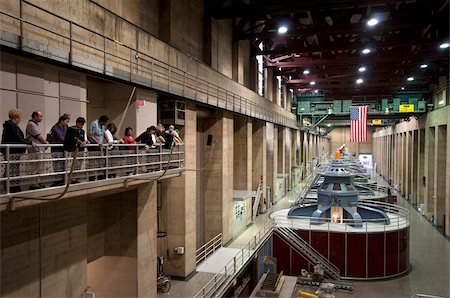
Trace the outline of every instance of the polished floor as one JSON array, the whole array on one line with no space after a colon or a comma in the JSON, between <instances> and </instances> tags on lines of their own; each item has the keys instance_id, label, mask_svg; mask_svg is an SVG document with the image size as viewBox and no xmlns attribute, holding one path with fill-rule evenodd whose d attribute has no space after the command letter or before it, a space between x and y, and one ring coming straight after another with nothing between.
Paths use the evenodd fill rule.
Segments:
<instances>
[{"instance_id":1,"label":"polished floor","mask_svg":"<svg viewBox=\"0 0 450 298\"><path fill-rule=\"evenodd\" d=\"M445 297L450 297L449 261L450 257L449 241L434 228L410 205L399 196L398 204L408 209L411 214L410 220L411 224L410 243L410 261L412 268L410 273L399 278L381 281L354 281L354 291L350 293L343 291L336 292L336 297L411 297L415 294L424 294ZM169 293L159 293L157 297L192 297L214 276L214 272L206 272L202 270L194 275L189 281L182 281L172 280L172 287ZM225 247L236 249L242 248L266 223L271 212L289 207L295 197L296 191L291 191L279 202L266 213L258 216L253 224L242 234ZM219 267L219 261L215 261L215 256L211 256L207 261L209 267ZM231 257L229 251L225 254L227 258ZM387 183L378 178L381 184ZM305 288L310 291L314 289Z\"/></svg>"}]
</instances>

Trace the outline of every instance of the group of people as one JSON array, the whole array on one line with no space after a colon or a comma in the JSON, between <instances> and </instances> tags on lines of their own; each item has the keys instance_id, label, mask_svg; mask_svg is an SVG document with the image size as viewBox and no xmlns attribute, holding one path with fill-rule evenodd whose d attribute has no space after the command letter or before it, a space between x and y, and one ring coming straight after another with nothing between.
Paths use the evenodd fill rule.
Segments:
<instances>
[{"instance_id":1,"label":"group of people","mask_svg":"<svg viewBox=\"0 0 450 298\"><path fill-rule=\"evenodd\" d=\"M50 132L45 136L38 124L43 120L44 116L41 111L35 111L31 114L31 118L27 123L25 135L18 125L22 121L23 113L20 109L11 109L8 114L9 120L4 122L2 135L1 144L16 144L29 145L28 152L33 153L43 153L47 148L46 144L63 144L63 146L51 147L51 153L67 151L71 152L76 148L85 147L89 144L96 144L100 146L89 146L88 151L102 151L101 147L105 146L110 150L115 148L114 144L134 144L139 143L147 145L153 149L157 143L163 144L165 148L170 148L175 145L183 144L182 140L174 126L170 125L168 130L161 124L148 127L146 131L134 139L132 127L126 127L124 137L120 138L116 138L117 128L114 122L109 122L109 116L103 115L91 122L87 134L83 128L86 122L85 118L78 117L74 126L69 126L70 118L70 114L65 113L59 117L58 122L53 125ZM23 147L9 147L9 154L21 154L26 152L25 146ZM136 150L136 146L131 146L122 148L133 151ZM45 187L42 185L31 185L33 189ZM6 148L2 148L3 155L8 158ZM11 192L18 191L16 188L11 188ZM18 164L14 164L17 168L15 171L19 171Z\"/></svg>"}]
</instances>

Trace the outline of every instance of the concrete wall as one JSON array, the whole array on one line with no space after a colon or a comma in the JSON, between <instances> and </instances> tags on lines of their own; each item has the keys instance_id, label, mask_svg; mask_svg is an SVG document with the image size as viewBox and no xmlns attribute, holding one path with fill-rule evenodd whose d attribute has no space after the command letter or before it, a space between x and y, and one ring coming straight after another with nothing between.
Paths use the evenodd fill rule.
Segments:
<instances>
[{"instance_id":1,"label":"concrete wall","mask_svg":"<svg viewBox=\"0 0 450 298\"><path fill-rule=\"evenodd\" d=\"M0 89L0 119L1 123L8 119L8 111L12 108L18 108L22 110L24 115L22 121L19 125L24 131L33 111L38 110L42 111L44 115L44 119L39 125L42 132L46 134L57 121L60 115L67 113L71 113L71 125L75 124L76 117L81 116L86 117L86 101L87 97L86 76L82 74L69 70L2 52L1 58Z\"/></svg>"},{"instance_id":2,"label":"concrete wall","mask_svg":"<svg viewBox=\"0 0 450 298\"><path fill-rule=\"evenodd\" d=\"M374 156L378 166L378 171L389 181L417 207L420 207L421 211L427 218L444 231L446 235L450 234L449 220L450 204L450 188L447 182L450 176L450 150L448 146L450 139L448 126L450 122L450 105L446 107L430 112L416 120L412 118L408 121L402 122L394 126L380 130L374 133L374 147L380 153Z\"/></svg>"},{"instance_id":3,"label":"concrete wall","mask_svg":"<svg viewBox=\"0 0 450 298\"><path fill-rule=\"evenodd\" d=\"M329 133L330 139L331 152L333 152L337 149L342 145L345 144L352 154L356 154L356 158L359 154L366 153L373 153L372 135L374 130L372 127L368 127L368 141L363 143L350 143L350 128L346 127L347 128L335 128Z\"/></svg>"}]
</instances>

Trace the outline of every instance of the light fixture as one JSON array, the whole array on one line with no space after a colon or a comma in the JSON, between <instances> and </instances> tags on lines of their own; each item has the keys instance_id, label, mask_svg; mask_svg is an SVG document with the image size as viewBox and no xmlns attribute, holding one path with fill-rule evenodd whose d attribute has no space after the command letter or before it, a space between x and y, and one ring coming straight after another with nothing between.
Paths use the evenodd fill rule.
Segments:
<instances>
[{"instance_id":1,"label":"light fixture","mask_svg":"<svg viewBox=\"0 0 450 298\"><path fill-rule=\"evenodd\" d=\"M374 18L371 18L371 19L367 21L367 25L371 27L372 27L378 24L379 20L378 22L378 19Z\"/></svg>"},{"instance_id":2,"label":"light fixture","mask_svg":"<svg viewBox=\"0 0 450 298\"><path fill-rule=\"evenodd\" d=\"M405 87L403 86L399 89L404 90L405 90Z\"/></svg>"},{"instance_id":3,"label":"light fixture","mask_svg":"<svg viewBox=\"0 0 450 298\"><path fill-rule=\"evenodd\" d=\"M316 83L315 81L312 81L308 84L313 85L317 84Z\"/></svg>"},{"instance_id":4,"label":"light fixture","mask_svg":"<svg viewBox=\"0 0 450 298\"><path fill-rule=\"evenodd\" d=\"M449 46L449 43L444 43L439 46L442 50L443 49L449 48L450 44Z\"/></svg>"},{"instance_id":5,"label":"light fixture","mask_svg":"<svg viewBox=\"0 0 450 298\"><path fill-rule=\"evenodd\" d=\"M303 72L303 74L307 75L308 74L311 72L307 69L306 68Z\"/></svg>"},{"instance_id":6,"label":"light fixture","mask_svg":"<svg viewBox=\"0 0 450 298\"><path fill-rule=\"evenodd\" d=\"M359 68L358 71L361 72L365 72L366 71L366 67L363 66Z\"/></svg>"},{"instance_id":7,"label":"light fixture","mask_svg":"<svg viewBox=\"0 0 450 298\"><path fill-rule=\"evenodd\" d=\"M317 93L315 94L319 93L319 90L315 89L317 90L314 90L314 93Z\"/></svg>"},{"instance_id":8,"label":"light fixture","mask_svg":"<svg viewBox=\"0 0 450 298\"><path fill-rule=\"evenodd\" d=\"M362 84L363 83L363 79L361 78L360 78L356 80L357 85L358 84Z\"/></svg>"},{"instance_id":9,"label":"light fixture","mask_svg":"<svg viewBox=\"0 0 450 298\"><path fill-rule=\"evenodd\" d=\"M424 69L428 67L428 65L426 64L421 64L419 67L422 69Z\"/></svg>"},{"instance_id":10,"label":"light fixture","mask_svg":"<svg viewBox=\"0 0 450 298\"><path fill-rule=\"evenodd\" d=\"M366 48L362 50L362 53L364 54L368 54L372 51L368 48Z\"/></svg>"},{"instance_id":11,"label":"light fixture","mask_svg":"<svg viewBox=\"0 0 450 298\"><path fill-rule=\"evenodd\" d=\"M289 29L285 26L280 26L278 29L278 33L281 34L283 34L287 32L288 30Z\"/></svg>"},{"instance_id":12,"label":"light fixture","mask_svg":"<svg viewBox=\"0 0 450 298\"><path fill-rule=\"evenodd\" d=\"M414 77L411 76L407 78L407 81L411 81L409 82L414 81Z\"/></svg>"}]
</instances>

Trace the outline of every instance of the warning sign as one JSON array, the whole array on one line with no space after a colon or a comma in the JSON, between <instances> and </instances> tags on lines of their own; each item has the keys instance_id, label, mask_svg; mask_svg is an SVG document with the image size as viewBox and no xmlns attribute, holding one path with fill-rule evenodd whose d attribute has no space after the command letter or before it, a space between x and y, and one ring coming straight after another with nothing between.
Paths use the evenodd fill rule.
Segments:
<instances>
[{"instance_id":1,"label":"warning sign","mask_svg":"<svg viewBox=\"0 0 450 298\"><path fill-rule=\"evenodd\" d=\"M414 112L414 104L404 104L399 106L399 112L403 113L404 112Z\"/></svg>"}]
</instances>

